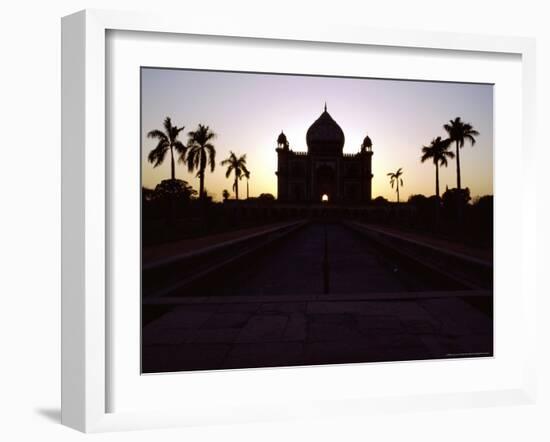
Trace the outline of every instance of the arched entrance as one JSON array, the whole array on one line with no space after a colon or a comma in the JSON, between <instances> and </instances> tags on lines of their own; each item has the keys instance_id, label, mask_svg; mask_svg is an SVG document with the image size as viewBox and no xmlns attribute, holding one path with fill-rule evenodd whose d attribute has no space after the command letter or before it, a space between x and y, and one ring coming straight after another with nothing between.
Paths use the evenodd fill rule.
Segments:
<instances>
[{"instance_id":1,"label":"arched entrance","mask_svg":"<svg viewBox=\"0 0 550 442\"><path fill-rule=\"evenodd\" d=\"M334 168L330 165L324 164L317 168L316 173L316 191L317 201L329 202L336 200L336 176Z\"/></svg>"}]
</instances>

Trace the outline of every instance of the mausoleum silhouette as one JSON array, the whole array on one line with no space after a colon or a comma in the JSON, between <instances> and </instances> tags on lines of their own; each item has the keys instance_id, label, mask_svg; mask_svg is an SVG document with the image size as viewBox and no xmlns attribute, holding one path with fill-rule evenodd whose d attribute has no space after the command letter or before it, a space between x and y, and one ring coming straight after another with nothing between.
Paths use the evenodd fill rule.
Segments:
<instances>
[{"instance_id":1,"label":"mausoleum silhouette","mask_svg":"<svg viewBox=\"0 0 550 442\"><path fill-rule=\"evenodd\" d=\"M311 125L306 134L307 152L301 152L293 151L284 132L279 135L277 141L278 168L276 174L278 179L277 198L280 202L314 203L329 202L357 204L370 202L372 194L372 143L370 138L366 135L358 153L343 153L345 137L341 128L328 112L325 104L324 111L316 121Z\"/></svg>"}]
</instances>

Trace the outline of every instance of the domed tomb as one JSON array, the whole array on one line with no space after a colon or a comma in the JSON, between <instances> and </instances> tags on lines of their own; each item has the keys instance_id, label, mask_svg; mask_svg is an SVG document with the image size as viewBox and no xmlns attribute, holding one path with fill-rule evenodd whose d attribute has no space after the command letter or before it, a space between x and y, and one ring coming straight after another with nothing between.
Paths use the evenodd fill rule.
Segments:
<instances>
[{"instance_id":1,"label":"domed tomb","mask_svg":"<svg viewBox=\"0 0 550 442\"><path fill-rule=\"evenodd\" d=\"M370 136L365 136L361 145L361 150L355 153L344 154L343 149L345 141L343 130L328 112L325 104L324 111L309 128L306 135L307 152L297 151L290 148L286 135L281 131L277 139L277 168L276 172L277 180L277 201L299 204L367 204L371 201L372 191L372 141Z\"/></svg>"},{"instance_id":2,"label":"domed tomb","mask_svg":"<svg viewBox=\"0 0 550 442\"><path fill-rule=\"evenodd\" d=\"M306 141L308 148L308 153L327 155L338 155L342 154L345 141L345 137L341 128L327 111L326 103L325 105L324 111L320 116L309 128L306 135Z\"/></svg>"}]
</instances>

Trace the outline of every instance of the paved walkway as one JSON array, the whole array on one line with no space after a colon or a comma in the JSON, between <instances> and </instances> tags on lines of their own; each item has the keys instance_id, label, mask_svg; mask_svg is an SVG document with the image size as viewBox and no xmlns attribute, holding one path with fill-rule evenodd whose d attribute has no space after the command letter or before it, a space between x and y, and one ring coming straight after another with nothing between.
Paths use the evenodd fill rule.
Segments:
<instances>
[{"instance_id":1,"label":"paved walkway","mask_svg":"<svg viewBox=\"0 0 550 442\"><path fill-rule=\"evenodd\" d=\"M438 298L426 298L403 300L258 302L234 303L198 303L176 306L169 312L148 324L143 330L143 371L147 373L174 371L364 362L426 359L492 355L492 320L460 296Z\"/></svg>"},{"instance_id":2,"label":"paved walkway","mask_svg":"<svg viewBox=\"0 0 550 442\"><path fill-rule=\"evenodd\" d=\"M325 237L327 242L329 289L332 294L395 292L429 290L436 290L446 288L435 282L420 281L418 275L408 272L395 263L383 259L359 234L339 224L311 224L301 229L279 243L267 253L241 265L238 270L213 280L189 294L195 296L238 296L249 295L260 296L296 294L322 294L324 290L324 273Z\"/></svg>"},{"instance_id":3,"label":"paved walkway","mask_svg":"<svg viewBox=\"0 0 550 442\"><path fill-rule=\"evenodd\" d=\"M143 308L159 309L163 314L146 325L143 330L143 372L154 372L385 361L492 355L492 319L490 313L490 292L449 291L431 282L416 280L414 274L380 258L358 234L339 225L313 224L299 230L263 256L240 266L237 272L213 277L210 285L179 299L161 298L154 300L157 306ZM325 228L330 262L330 295L324 295L322 266L325 247Z\"/></svg>"}]
</instances>

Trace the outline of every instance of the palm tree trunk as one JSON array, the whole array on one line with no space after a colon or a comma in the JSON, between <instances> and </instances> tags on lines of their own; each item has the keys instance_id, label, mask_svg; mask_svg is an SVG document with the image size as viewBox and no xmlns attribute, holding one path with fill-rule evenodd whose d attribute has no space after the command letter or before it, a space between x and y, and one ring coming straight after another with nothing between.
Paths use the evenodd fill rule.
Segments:
<instances>
[{"instance_id":1,"label":"palm tree trunk","mask_svg":"<svg viewBox=\"0 0 550 442\"><path fill-rule=\"evenodd\" d=\"M204 199L204 169L201 169L199 179L199 197L201 200Z\"/></svg>"},{"instance_id":2,"label":"palm tree trunk","mask_svg":"<svg viewBox=\"0 0 550 442\"><path fill-rule=\"evenodd\" d=\"M439 200L440 195L439 180L439 172L438 163L435 164L436 170L436 195Z\"/></svg>"},{"instance_id":3,"label":"palm tree trunk","mask_svg":"<svg viewBox=\"0 0 550 442\"><path fill-rule=\"evenodd\" d=\"M235 182L235 190L236 200L239 200L238 189L238 179L236 175Z\"/></svg>"},{"instance_id":4,"label":"palm tree trunk","mask_svg":"<svg viewBox=\"0 0 550 442\"><path fill-rule=\"evenodd\" d=\"M200 181L199 196L201 200L203 200L205 195L204 194L204 174L206 167L206 161L204 149L200 151L200 177L199 175Z\"/></svg>"},{"instance_id":5,"label":"palm tree trunk","mask_svg":"<svg viewBox=\"0 0 550 442\"><path fill-rule=\"evenodd\" d=\"M457 168L456 166L457 174L457 187L460 191L461 187L461 176L460 165L459 150L460 150L459 146L459 142L457 139L456 144L456 162Z\"/></svg>"},{"instance_id":6,"label":"palm tree trunk","mask_svg":"<svg viewBox=\"0 0 550 442\"><path fill-rule=\"evenodd\" d=\"M176 201L174 196L173 194L170 198L170 211L169 220L170 224L175 223L176 213ZM170 146L171 156L171 178L173 182L175 179L175 166L174 159L173 148L174 147Z\"/></svg>"},{"instance_id":7,"label":"palm tree trunk","mask_svg":"<svg viewBox=\"0 0 550 442\"><path fill-rule=\"evenodd\" d=\"M398 204L400 202L399 193L399 183L397 183L397 200Z\"/></svg>"},{"instance_id":8,"label":"palm tree trunk","mask_svg":"<svg viewBox=\"0 0 550 442\"><path fill-rule=\"evenodd\" d=\"M247 178L247 199L249 199L249 181Z\"/></svg>"},{"instance_id":9,"label":"palm tree trunk","mask_svg":"<svg viewBox=\"0 0 550 442\"><path fill-rule=\"evenodd\" d=\"M174 180L175 180L175 164L174 159L173 148L174 147L170 146L171 156L171 179Z\"/></svg>"}]
</instances>

